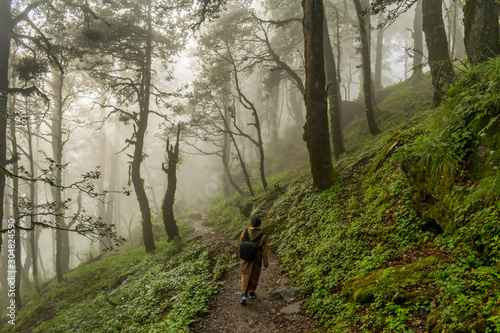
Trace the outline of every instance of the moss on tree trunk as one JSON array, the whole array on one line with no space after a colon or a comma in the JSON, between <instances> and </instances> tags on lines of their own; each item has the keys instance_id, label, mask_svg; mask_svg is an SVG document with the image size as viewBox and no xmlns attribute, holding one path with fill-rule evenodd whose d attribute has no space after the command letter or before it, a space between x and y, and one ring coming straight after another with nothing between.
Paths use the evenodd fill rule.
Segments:
<instances>
[{"instance_id":1,"label":"moss on tree trunk","mask_svg":"<svg viewBox=\"0 0 500 333\"><path fill-rule=\"evenodd\" d=\"M449 57L448 46L442 13L442 0L422 0L423 24L423 29L428 50L428 61L431 69L432 83L434 87L433 105L439 105L450 85L451 81L456 77Z\"/></svg>"},{"instance_id":2,"label":"moss on tree trunk","mask_svg":"<svg viewBox=\"0 0 500 333\"><path fill-rule=\"evenodd\" d=\"M305 47L305 58L306 80L305 88L306 122L304 126L304 131L303 138L307 145L309 156L314 187L323 190L328 189L334 182L336 178L336 173L332 165L329 136L327 106L327 93L325 89L325 76L323 42L323 0L303 0L302 3L304 15L303 20L303 27Z\"/></svg>"},{"instance_id":3,"label":"moss on tree trunk","mask_svg":"<svg viewBox=\"0 0 500 333\"><path fill-rule=\"evenodd\" d=\"M500 53L498 11L494 0L467 0L464 9L464 15L465 35L464 40L468 59L473 64L481 62Z\"/></svg>"}]
</instances>

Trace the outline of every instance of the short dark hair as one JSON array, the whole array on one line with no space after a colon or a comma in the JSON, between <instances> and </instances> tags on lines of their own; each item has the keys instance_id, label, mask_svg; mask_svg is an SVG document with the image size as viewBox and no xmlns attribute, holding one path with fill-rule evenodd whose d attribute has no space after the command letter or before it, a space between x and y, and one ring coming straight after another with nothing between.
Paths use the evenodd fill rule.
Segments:
<instances>
[{"instance_id":1,"label":"short dark hair","mask_svg":"<svg viewBox=\"0 0 500 333\"><path fill-rule=\"evenodd\" d=\"M251 223L252 227L259 227L261 224L261 218L259 216L255 216L251 219Z\"/></svg>"}]
</instances>

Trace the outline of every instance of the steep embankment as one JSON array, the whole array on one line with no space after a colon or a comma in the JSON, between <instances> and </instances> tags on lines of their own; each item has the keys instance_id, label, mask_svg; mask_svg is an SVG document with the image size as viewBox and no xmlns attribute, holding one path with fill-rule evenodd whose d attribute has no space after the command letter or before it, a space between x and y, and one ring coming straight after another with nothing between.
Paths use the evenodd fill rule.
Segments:
<instances>
[{"instance_id":1,"label":"steep embankment","mask_svg":"<svg viewBox=\"0 0 500 333\"><path fill-rule=\"evenodd\" d=\"M30 294L23 298L24 306L17 314L14 327L7 322L7 318L3 318L0 327L1 332L153 332L179 332L186 331L189 324L198 318L200 314L206 311L206 303L217 290L216 279L225 264L209 253L208 248L197 239L184 242L177 240L168 244L165 237L157 243L157 251L153 254L146 254L143 248L137 249L125 249L104 255L101 260L83 265L64 275L64 282L58 283L55 279L42 287L41 294ZM186 227L182 226L180 234L186 234Z\"/></svg>"},{"instance_id":2,"label":"steep embankment","mask_svg":"<svg viewBox=\"0 0 500 333\"><path fill-rule=\"evenodd\" d=\"M308 331L314 327L314 322L300 311L297 289L289 288L289 279L281 273L281 263L274 254L270 253L270 267L262 273L257 299L249 300L247 307L239 304L240 297L239 288L241 275L235 239L227 239L201 223L201 214L189 218L190 228L181 227L182 241L167 243L164 239L157 242L157 251L153 254L146 254L143 249L124 249L118 252L106 254L98 261L82 265L66 275L63 282L52 281L43 287L40 295L28 295L23 299L26 303L15 319L15 327L8 323L4 317L0 327L0 332L197 332L291 332Z\"/></svg>"},{"instance_id":3,"label":"steep embankment","mask_svg":"<svg viewBox=\"0 0 500 333\"><path fill-rule=\"evenodd\" d=\"M166 243L160 240L156 254L145 254L143 249L131 249L106 255L100 261L85 265L66 275L63 283L52 282L43 288L42 294L26 296L23 310L17 314L16 326L9 326L4 317L0 329L7 332L167 332L240 329L237 319L242 319L245 331L309 329L310 325L305 317L277 315L287 303L273 302L269 287L290 281L300 289L304 310L328 332L500 332L500 176L498 167L500 163L500 58L470 69L449 91L449 95L440 108L421 110L424 98L430 99L428 84L415 85L403 83L394 88L380 106L382 111L378 118L383 134L370 137L362 118L355 120L345 134L347 153L334 165L341 174L337 185L321 193L313 191L304 151L294 154L290 144L283 155L276 152L268 170L283 170L283 166L303 161L267 180L272 190L265 192L255 186L256 196L236 196L217 201L208 214L207 221L229 238L229 242L201 226L191 241ZM234 250L234 240L255 213L264 216L264 229L281 264L273 259L273 267L263 275L258 299L245 308L238 304L239 267L234 266L224 274L237 260Z\"/></svg>"},{"instance_id":4,"label":"steep embankment","mask_svg":"<svg viewBox=\"0 0 500 333\"><path fill-rule=\"evenodd\" d=\"M421 100L413 101L407 97L417 94L428 95L428 90L417 89L409 83L401 84L379 107L390 105L392 111L379 118L384 133L376 137L363 136L357 129L365 130L362 121L355 122L347 135L348 153L335 163L341 174L339 182L329 190L319 193L312 190L308 169L284 173L270 181L273 190L253 198L236 196L218 203L207 216L209 221L232 237L254 213L262 215L284 269L295 285L300 287L306 311L331 332L500 332L500 227L499 220L500 176L498 167L500 163L500 57L469 70L450 90L446 99L438 109L416 110L411 105L422 105ZM391 98L393 94L406 97L401 99Z\"/></svg>"}]
</instances>

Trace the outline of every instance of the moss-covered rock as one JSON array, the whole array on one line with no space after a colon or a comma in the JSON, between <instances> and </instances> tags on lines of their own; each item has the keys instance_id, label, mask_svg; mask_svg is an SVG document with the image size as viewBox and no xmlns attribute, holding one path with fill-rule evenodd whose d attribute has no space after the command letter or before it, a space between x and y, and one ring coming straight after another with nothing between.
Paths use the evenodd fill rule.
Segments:
<instances>
[{"instance_id":1,"label":"moss-covered rock","mask_svg":"<svg viewBox=\"0 0 500 333\"><path fill-rule=\"evenodd\" d=\"M397 304L404 304L408 303L413 304L423 304L430 301L434 299L438 292L435 288L427 288L423 289L405 291L393 297L393 301Z\"/></svg>"},{"instance_id":2,"label":"moss-covered rock","mask_svg":"<svg viewBox=\"0 0 500 333\"><path fill-rule=\"evenodd\" d=\"M403 285L420 282L418 283L428 284L432 282L432 274L428 274L432 266L436 266L440 261L439 256L430 256L410 264L385 268L362 276L357 276L347 280L344 285L344 293L348 293L350 302L356 304L364 304L369 303L374 300L375 295L382 287L377 283L382 276L391 278L394 284ZM427 290L418 292L403 294L394 295L398 302L414 301L419 302L430 297L435 294L434 290Z\"/></svg>"},{"instance_id":3,"label":"moss-covered rock","mask_svg":"<svg viewBox=\"0 0 500 333\"><path fill-rule=\"evenodd\" d=\"M435 222L445 233L453 233L459 226L453 224L454 219L448 199L451 193L452 189L448 183L443 178L442 186L435 186L432 182L426 163L422 163L422 158L413 158L402 161L401 167L410 185L410 196L416 211L423 220L427 220Z\"/></svg>"}]
</instances>

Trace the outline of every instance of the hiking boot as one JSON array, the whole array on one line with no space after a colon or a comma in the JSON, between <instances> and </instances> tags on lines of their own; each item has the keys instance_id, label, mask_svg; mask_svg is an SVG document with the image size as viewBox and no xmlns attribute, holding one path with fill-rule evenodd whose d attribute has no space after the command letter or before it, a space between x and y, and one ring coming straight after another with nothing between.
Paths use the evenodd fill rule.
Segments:
<instances>
[{"instance_id":1,"label":"hiking boot","mask_svg":"<svg viewBox=\"0 0 500 333\"><path fill-rule=\"evenodd\" d=\"M255 299L257 296L255 292L250 292L249 295L249 299Z\"/></svg>"},{"instance_id":2,"label":"hiking boot","mask_svg":"<svg viewBox=\"0 0 500 333\"><path fill-rule=\"evenodd\" d=\"M247 295L246 294L242 294L241 301L240 299L240 304L244 304L242 305L246 304L247 299Z\"/></svg>"}]
</instances>

